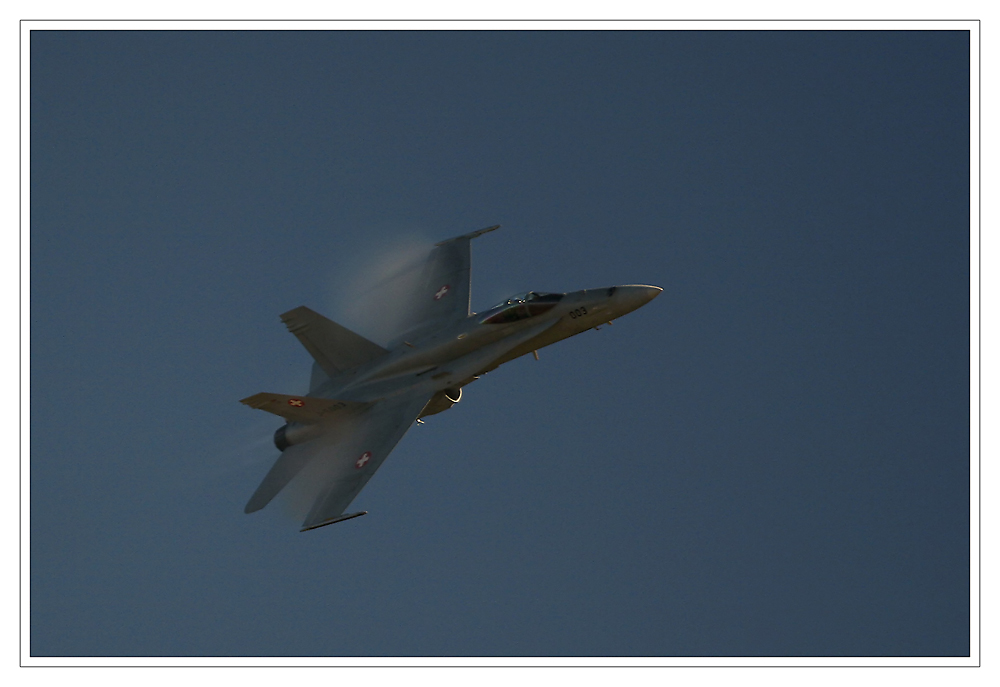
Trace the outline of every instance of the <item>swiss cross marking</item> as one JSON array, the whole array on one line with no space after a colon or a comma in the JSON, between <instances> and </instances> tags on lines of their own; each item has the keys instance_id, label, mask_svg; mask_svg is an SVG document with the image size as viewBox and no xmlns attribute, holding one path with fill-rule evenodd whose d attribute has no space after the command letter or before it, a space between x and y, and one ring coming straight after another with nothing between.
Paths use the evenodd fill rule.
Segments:
<instances>
[{"instance_id":1,"label":"swiss cross marking","mask_svg":"<svg viewBox=\"0 0 1000 687\"><path fill-rule=\"evenodd\" d=\"M450 285L445 284L436 292L434 296L434 300L439 300L445 296L450 290Z\"/></svg>"},{"instance_id":2,"label":"swiss cross marking","mask_svg":"<svg viewBox=\"0 0 1000 687\"><path fill-rule=\"evenodd\" d=\"M288 404L294 407L303 407L305 402L300 399L296 398L292 398L288 400Z\"/></svg>"},{"instance_id":3,"label":"swiss cross marking","mask_svg":"<svg viewBox=\"0 0 1000 687\"><path fill-rule=\"evenodd\" d=\"M361 455L355 463L355 469L361 469L370 460L372 456L371 452L366 451Z\"/></svg>"}]
</instances>

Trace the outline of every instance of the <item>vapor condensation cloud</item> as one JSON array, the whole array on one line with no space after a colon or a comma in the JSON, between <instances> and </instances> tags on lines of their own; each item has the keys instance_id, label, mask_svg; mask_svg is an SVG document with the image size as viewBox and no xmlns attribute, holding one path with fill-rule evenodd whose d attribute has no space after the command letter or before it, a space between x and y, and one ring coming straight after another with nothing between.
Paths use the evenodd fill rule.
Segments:
<instances>
[{"instance_id":1,"label":"vapor condensation cloud","mask_svg":"<svg viewBox=\"0 0 1000 687\"><path fill-rule=\"evenodd\" d=\"M431 240L410 235L396 236L391 243L380 245L358 256L344 275L332 275L331 311L340 323L377 343L383 345L401 333L411 294L416 290L425 260L434 246Z\"/></svg>"}]
</instances>

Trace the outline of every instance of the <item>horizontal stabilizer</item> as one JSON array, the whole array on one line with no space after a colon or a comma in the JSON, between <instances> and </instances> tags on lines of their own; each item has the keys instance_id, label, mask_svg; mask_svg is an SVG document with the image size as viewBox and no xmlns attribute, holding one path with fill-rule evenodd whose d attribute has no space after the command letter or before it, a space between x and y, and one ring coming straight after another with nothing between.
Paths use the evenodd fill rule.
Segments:
<instances>
[{"instance_id":1,"label":"horizontal stabilizer","mask_svg":"<svg viewBox=\"0 0 1000 687\"><path fill-rule=\"evenodd\" d=\"M279 316L290 331L295 335L328 376L335 377L341 373L387 354L384 348L304 306L300 306Z\"/></svg>"},{"instance_id":2,"label":"horizontal stabilizer","mask_svg":"<svg viewBox=\"0 0 1000 687\"><path fill-rule=\"evenodd\" d=\"M359 409L367 406L368 404L330 399L317 398L305 396L293 396L271 393L259 393L239 401L252 408L266 411L290 421L308 424L320 422L335 413L350 408Z\"/></svg>"}]
</instances>

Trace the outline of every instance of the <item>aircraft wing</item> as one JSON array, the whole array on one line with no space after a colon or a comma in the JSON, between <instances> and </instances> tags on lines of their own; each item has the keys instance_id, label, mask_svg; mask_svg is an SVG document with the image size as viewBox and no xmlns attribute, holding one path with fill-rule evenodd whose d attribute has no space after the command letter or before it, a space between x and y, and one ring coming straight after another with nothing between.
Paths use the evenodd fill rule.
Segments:
<instances>
[{"instance_id":1,"label":"aircraft wing","mask_svg":"<svg viewBox=\"0 0 1000 687\"><path fill-rule=\"evenodd\" d=\"M401 331L432 324L441 325L469 316L471 271L470 240L480 235L494 230L500 226L496 225L437 243L427 259L419 276L415 292L408 295L409 305Z\"/></svg>"},{"instance_id":2,"label":"aircraft wing","mask_svg":"<svg viewBox=\"0 0 1000 687\"><path fill-rule=\"evenodd\" d=\"M368 408L352 414L344 422L333 426L323 435L311 441L289 447L278 460L247 505L247 512L261 508L299 472L308 464L317 463L316 475L324 484L302 526L302 531L312 529L344 519L340 517L414 422L430 398L422 392L417 396L409 394L376 402Z\"/></svg>"}]
</instances>

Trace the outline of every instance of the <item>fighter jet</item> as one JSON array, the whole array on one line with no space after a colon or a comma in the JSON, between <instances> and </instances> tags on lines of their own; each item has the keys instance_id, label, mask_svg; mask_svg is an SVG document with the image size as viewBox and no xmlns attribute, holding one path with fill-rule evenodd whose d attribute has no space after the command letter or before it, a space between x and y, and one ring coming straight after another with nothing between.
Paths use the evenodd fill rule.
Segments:
<instances>
[{"instance_id":1,"label":"fighter jet","mask_svg":"<svg viewBox=\"0 0 1000 687\"><path fill-rule=\"evenodd\" d=\"M287 422L274 433L274 444L282 452L245 507L246 514L261 510L307 466L321 464L322 486L299 531L307 531L367 514L367 511L344 513L415 421L447 410L460 401L463 387L509 361L552 344L614 320L646 304L663 290L657 286L627 285L560 293L529 292L517 294L483 312L470 313L470 240L500 227L496 225L437 243L420 270L418 286L407 295L408 305L400 335L383 347L303 306L280 315L288 330L296 336L315 361L307 395L259 393L242 400L242 404L278 415Z\"/></svg>"}]
</instances>

